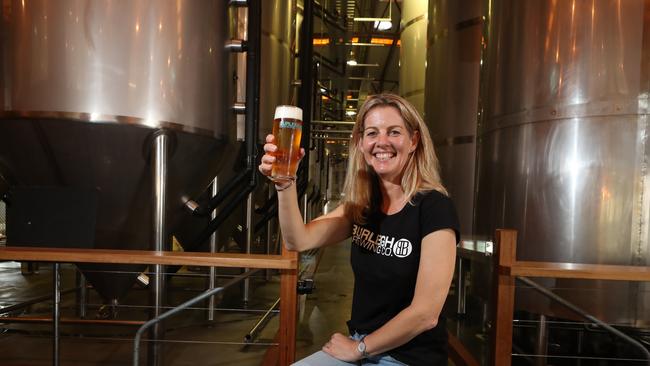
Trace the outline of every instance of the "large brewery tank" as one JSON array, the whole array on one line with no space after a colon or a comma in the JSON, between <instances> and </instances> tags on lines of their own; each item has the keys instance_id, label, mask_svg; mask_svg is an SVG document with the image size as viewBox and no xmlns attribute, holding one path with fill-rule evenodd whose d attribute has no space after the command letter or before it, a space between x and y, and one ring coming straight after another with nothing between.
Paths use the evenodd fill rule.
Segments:
<instances>
[{"instance_id":1,"label":"large brewery tank","mask_svg":"<svg viewBox=\"0 0 650 366\"><path fill-rule=\"evenodd\" d=\"M478 101L481 33L481 0L468 0L461 2L451 2L444 0L430 0L428 10L427 53L425 118L431 133L440 163L442 179L457 208L463 239L469 239L473 233L474 175L474 166L476 158L476 147L475 142Z\"/></svg>"},{"instance_id":2,"label":"large brewery tank","mask_svg":"<svg viewBox=\"0 0 650 366\"><path fill-rule=\"evenodd\" d=\"M488 4L487 58L483 58L482 117L478 132L477 187L475 213L475 233L490 236L496 228L505 227L518 229L517 258L523 260L628 265L649 265L648 231L650 200L648 189L648 107L650 87L650 5L644 0L608 1L496 0ZM547 285L558 288L557 293L611 323L639 325L646 321L649 302L647 285L621 282L556 280ZM530 311L554 314L556 308L541 301L518 298L518 303Z\"/></svg>"},{"instance_id":3,"label":"large brewery tank","mask_svg":"<svg viewBox=\"0 0 650 366\"><path fill-rule=\"evenodd\" d=\"M401 42L399 64L400 62L399 75L399 94L413 104L420 113L424 112L425 104L424 91L426 64L426 47L422 47L426 40L427 30L427 13L428 3L425 1L408 1L403 4L400 26L400 40Z\"/></svg>"},{"instance_id":4,"label":"large brewery tank","mask_svg":"<svg viewBox=\"0 0 650 366\"><path fill-rule=\"evenodd\" d=\"M79 246L120 249L152 249L153 183L151 160L151 142L155 134L164 131L169 134L170 146L167 189L169 226L173 228L181 215L183 199L196 196L206 188L221 164L219 157L224 145L224 72L225 2L220 0L202 1L157 1L64 0L55 2L7 0L2 5L2 109L0 121L0 178L10 187L5 197L8 204L8 243L44 246ZM85 266L84 273L106 300L120 298L131 285L141 266ZM107 269L113 273L95 272Z\"/></svg>"}]
</instances>

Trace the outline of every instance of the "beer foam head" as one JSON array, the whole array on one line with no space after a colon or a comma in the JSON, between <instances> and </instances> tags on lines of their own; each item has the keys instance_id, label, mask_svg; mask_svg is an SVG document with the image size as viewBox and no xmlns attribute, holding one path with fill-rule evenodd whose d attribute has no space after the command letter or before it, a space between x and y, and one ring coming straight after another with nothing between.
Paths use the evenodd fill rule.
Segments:
<instances>
[{"instance_id":1,"label":"beer foam head","mask_svg":"<svg viewBox=\"0 0 650 366\"><path fill-rule=\"evenodd\" d=\"M293 106L286 105L276 106L274 119L286 118L297 119L302 121L303 112L301 108Z\"/></svg>"}]
</instances>

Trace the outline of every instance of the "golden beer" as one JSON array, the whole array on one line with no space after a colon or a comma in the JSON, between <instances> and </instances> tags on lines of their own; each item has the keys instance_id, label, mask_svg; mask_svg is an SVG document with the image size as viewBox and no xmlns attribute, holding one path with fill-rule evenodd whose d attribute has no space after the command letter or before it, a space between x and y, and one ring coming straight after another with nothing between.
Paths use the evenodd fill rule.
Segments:
<instances>
[{"instance_id":1,"label":"golden beer","mask_svg":"<svg viewBox=\"0 0 650 366\"><path fill-rule=\"evenodd\" d=\"M276 159L273 165L271 177L274 181L283 181L295 179L300 155L300 146L302 131L302 109L292 106L277 106L273 123L273 133L277 150L272 154Z\"/></svg>"}]
</instances>

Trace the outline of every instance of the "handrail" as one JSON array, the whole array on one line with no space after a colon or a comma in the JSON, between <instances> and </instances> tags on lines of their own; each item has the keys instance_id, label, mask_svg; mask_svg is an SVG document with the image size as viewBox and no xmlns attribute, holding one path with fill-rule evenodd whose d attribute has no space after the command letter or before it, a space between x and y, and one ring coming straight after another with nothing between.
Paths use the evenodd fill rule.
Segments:
<instances>
[{"instance_id":1,"label":"handrail","mask_svg":"<svg viewBox=\"0 0 650 366\"><path fill-rule=\"evenodd\" d=\"M553 300L570 309L581 316L622 339L639 349L645 356L647 360L647 364L650 365L650 352L639 342L622 332L606 323L591 315L582 309L573 304L540 285L533 281L525 277L516 276L517 279L541 293L545 296Z\"/></svg>"},{"instance_id":2,"label":"handrail","mask_svg":"<svg viewBox=\"0 0 650 366\"><path fill-rule=\"evenodd\" d=\"M506 266L500 266L499 270L508 275L513 276L541 277L554 278L588 279L595 280L615 280L645 282L650 281L650 267L644 266L633 266L571 263L522 261L515 261L512 265Z\"/></svg>"},{"instance_id":3,"label":"handrail","mask_svg":"<svg viewBox=\"0 0 650 366\"><path fill-rule=\"evenodd\" d=\"M491 340L492 344L491 365L509 366L511 362L513 316L515 291L515 278L530 285L535 289L573 310L607 330L642 349L650 366L650 352L642 345L625 334L597 319L546 289L525 278L525 276L552 278L588 279L595 280L650 281L650 268L641 266L632 266L589 264L523 261L517 261L516 256L516 230L498 229L496 233L494 284L493 289L495 302L492 307L494 323Z\"/></svg>"},{"instance_id":4,"label":"handrail","mask_svg":"<svg viewBox=\"0 0 650 366\"><path fill-rule=\"evenodd\" d=\"M138 366L139 356L140 340L142 336L147 329L165 319L170 317L191 306L196 303L215 295L227 288L243 280L259 270L260 269L252 269L254 270L249 270L231 279L222 286L208 290L197 296L179 305L155 318L151 319L142 325L138 330L134 338L133 365Z\"/></svg>"},{"instance_id":5,"label":"handrail","mask_svg":"<svg viewBox=\"0 0 650 366\"><path fill-rule=\"evenodd\" d=\"M57 267L59 263L75 263L154 264L250 268L252 272L261 269L280 269L280 298L282 299L280 309L280 328L278 332L279 342L274 364L287 365L293 363L295 356L295 344L297 313L297 280L298 258L297 252L289 251L283 246L281 255L236 254L232 253L203 253L133 250L64 248L16 247L0 247L0 260L51 262ZM60 320L60 314L55 310L52 317L53 329L55 341L53 357L53 364L58 364L58 324ZM201 298L207 298L222 290L225 285L203 294ZM55 300L60 296L60 291L55 287L53 296Z\"/></svg>"},{"instance_id":6,"label":"handrail","mask_svg":"<svg viewBox=\"0 0 650 366\"><path fill-rule=\"evenodd\" d=\"M275 269L291 269L297 267L297 260L277 255L226 253L182 252L135 250L65 248L21 247L1 247L0 252L0 260L35 261L46 262L83 263L139 264L148 264L204 266L248 268Z\"/></svg>"}]
</instances>

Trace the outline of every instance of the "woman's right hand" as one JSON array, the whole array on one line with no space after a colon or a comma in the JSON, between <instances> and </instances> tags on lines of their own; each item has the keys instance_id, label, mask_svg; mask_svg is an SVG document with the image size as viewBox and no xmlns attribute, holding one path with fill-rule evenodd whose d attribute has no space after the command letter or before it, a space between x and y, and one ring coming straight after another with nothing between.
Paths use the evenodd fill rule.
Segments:
<instances>
[{"instance_id":1,"label":"woman's right hand","mask_svg":"<svg viewBox=\"0 0 650 366\"><path fill-rule=\"evenodd\" d=\"M273 163L275 162L276 158L272 154L277 150L277 146L274 143L276 138L271 134L266 135L266 143L263 148L265 153L261 158L261 162L258 168L261 174L268 177L271 176Z\"/></svg>"}]
</instances>

